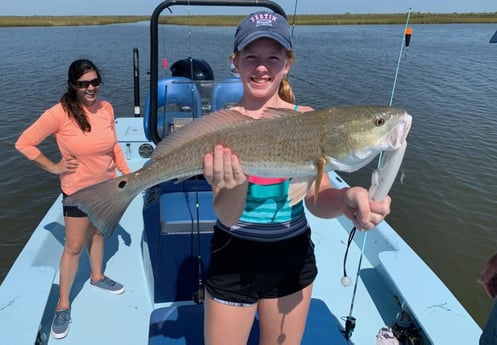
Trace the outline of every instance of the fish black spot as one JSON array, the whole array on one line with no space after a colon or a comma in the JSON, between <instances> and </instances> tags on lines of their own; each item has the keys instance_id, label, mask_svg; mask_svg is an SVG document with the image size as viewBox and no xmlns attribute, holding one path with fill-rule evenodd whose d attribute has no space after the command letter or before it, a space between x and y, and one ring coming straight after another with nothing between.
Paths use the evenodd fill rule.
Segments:
<instances>
[{"instance_id":1,"label":"fish black spot","mask_svg":"<svg viewBox=\"0 0 497 345\"><path fill-rule=\"evenodd\" d=\"M118 185L119 188L122 189L126 186L127 182L128 181L122 180L124 181L120 181Z\"/></svg>"},{"instance_id":2,"label":"fish black spot","mask_svg":"<svg viewBox=\"0 0 497 345\"><path fill-rule=\"evenodd\" d=\"M385 119L381 117L377 117L372 121L374 121L374 125L377 127L380 127L384 125L385 121Z\"/></svg>"}]
</instances>

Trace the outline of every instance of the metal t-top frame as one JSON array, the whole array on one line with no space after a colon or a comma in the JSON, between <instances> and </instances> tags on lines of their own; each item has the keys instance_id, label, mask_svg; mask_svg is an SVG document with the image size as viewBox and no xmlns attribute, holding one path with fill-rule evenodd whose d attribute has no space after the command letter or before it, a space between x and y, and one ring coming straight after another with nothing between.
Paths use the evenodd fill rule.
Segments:
<instances>
[{"instance_id":1,"label":"metal t-top frame","mask_svg":"<svg viewBox=\"0 0 497 345\"><path fill-rule=\"evenodd\" d=\"M157 128L158 96L158 72L159 68L158 63L159 59L158 54L158 31L159 17L163 10L172 6L178 5L185 6L199 6L252 7L265 7L285 17L287 17L285 12L280 5L272 1L266 0L255 0L251 1L233 0L229 1L207 0L166 0L161 3L155 8L150 21L150 107L149 126L151 139L157 144L161 141Z\"/></svg>"}]
</instances>

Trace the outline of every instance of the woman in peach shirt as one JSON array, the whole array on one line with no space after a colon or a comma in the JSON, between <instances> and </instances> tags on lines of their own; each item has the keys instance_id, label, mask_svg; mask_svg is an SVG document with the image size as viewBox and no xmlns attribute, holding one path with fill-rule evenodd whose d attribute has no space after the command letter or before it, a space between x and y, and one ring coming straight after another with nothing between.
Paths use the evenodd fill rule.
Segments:
<instances>
[{"instance_id":1,"label":"woman in peach shirt","mask_svg":"<svg viewBox=\"0 0 497 345\"><path fill-rule=\"evenodd\" d=\"M112 106L109 102L96 99L102 81L100 71L90 60L81 59L73 62L68 69L68 88L60 102L44 112L36 122L26 129L16 142L16 149L45 170L60 177L61 187L64 198L80 189L115 177L116 169L125 174L130 172L118 142L114 127L114 114ZM65 244L60 263L60 277L59 298L51 330L52 335L56 338L64 338L69 331L70 315L70 305L69 294L78 269L80 255L86 243L91 267L90 285L114 294L124 293L124 286L103 275L102 268L104 245L104 238L84 212L73 206L63 206L65 229ZM62 157L59 162L53 162L36 147L45 139L53 133Z\"/></svg>"}]
</instances>

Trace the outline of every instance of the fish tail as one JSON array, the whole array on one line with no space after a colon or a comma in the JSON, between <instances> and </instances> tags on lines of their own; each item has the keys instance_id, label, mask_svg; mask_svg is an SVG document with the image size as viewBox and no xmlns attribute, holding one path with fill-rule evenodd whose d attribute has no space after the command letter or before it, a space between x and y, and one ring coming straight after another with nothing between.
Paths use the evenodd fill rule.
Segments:
<instances>
[{"instance_id":1,"label":"fish tail","mask_svg":"<svg viewBox=\"0 0 497 345\"><path fill-rule=\"evenodd\" d=\"M128 184L127 175L90 186L78 191L64 199L64 206L76 206L86 213L91 221L102 233L106 238L112 235L118 225L120 220L126 209L138 192L130 192L130 188L125 186Z\"/></svg>"}]
</instances>

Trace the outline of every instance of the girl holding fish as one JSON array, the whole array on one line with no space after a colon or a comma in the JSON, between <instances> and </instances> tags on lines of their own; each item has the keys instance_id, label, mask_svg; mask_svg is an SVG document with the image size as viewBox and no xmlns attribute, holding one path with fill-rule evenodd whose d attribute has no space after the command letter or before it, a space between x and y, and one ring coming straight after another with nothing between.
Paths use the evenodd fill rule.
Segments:
<instances>
[{"instance_id":1,"label":"girl holding fish","mask_svg":"<svg viewBox=\"0 0 497 345\"><path fill-rule=\"evenodd\" d=\"M227 147L216 145L214 152L204 155L204 175L214 191L213 205L218 218L211 244L211 260L206 279L205 322L205 344L210 345L228 344L233 345L246 344L257 311L259 320L260 344L300 344L303 334L312 291L312 284L317 274L317 270L310 230L304 212L304 203L310 212L319 217L332 218L345 214L358 229L367 230L372 229L390 213L390 196L378 202L368 199L368 191L360 187L337 189L331 187L329 179L317 162L318 169L314 188L294 188L297 182L284 178L266 178L244 175L238 156ZM295 105L294 96L286 78L294 61L289 25L285 18L275 13L259 12L250 15L241 21L235 33L233 63L239 73L244 89L242 99L233 109L255 119L262 117L266 108L285 108L303 112L312 111L312 107ZM295 193L301 201L294 203L288 201L289 195Z\"/></svg>"}]
</instances>

